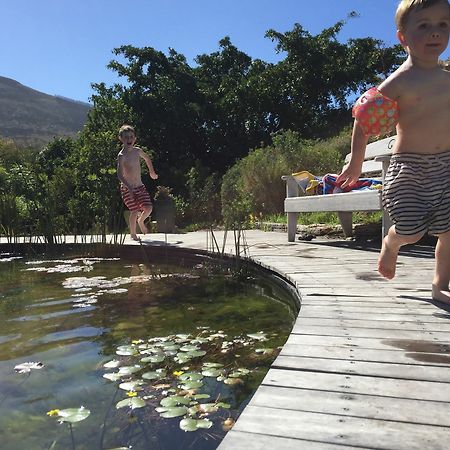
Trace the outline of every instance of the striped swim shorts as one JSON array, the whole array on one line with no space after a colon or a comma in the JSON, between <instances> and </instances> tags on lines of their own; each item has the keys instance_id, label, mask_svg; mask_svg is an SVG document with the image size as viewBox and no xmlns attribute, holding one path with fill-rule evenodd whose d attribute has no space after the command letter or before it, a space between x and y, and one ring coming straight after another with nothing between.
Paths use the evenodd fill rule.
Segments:
<instances>
[{"instance_id":1,"label":"striped swim shorts","mask_svg":"<svg viewBox=\"0 0 450 450\"><path fill-rule=\"evenodd\" d=\"M146 207L151 207L152 205L151 199L144 185L139 186L133 189L133 197L131 197L129 190L121 184L120 189L122 198L127 208L132 212L137 211L142 211Z\"/></svg>"},{"instance_id":2,"label":"striped swim shorts","mask_svg":"<svg viewBox=\"0 0 450 450\"><path fill-rule=\"evenodd\" d=\"M386 175L382 196L383 205L388 211L397 233L401 235L410 235L428 232L433 235L445 233L450 230L450 151L437 154L424 154L404 153L394 154L391 158L390 165Z\"/></svg>"}]
</instances>

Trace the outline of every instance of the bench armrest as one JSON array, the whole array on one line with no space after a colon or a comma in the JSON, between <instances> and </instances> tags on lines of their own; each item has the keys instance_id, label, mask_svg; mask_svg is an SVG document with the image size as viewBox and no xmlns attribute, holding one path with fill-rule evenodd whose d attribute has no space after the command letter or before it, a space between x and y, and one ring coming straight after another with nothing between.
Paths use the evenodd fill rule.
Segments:
<instances>
[{"instance_id":1,"label":"bench armrest","mask_svg":"<svg viewBox=\"0 0 450 450\"><path fill-rule=\"evenodd\" d=\"M282 175L281 179L286 182L286 197L297 197L305 194L304 193L304 192L299 185L295 179L292 175Z\"/></svg>"},{"instance_id":2,"label":"bench armrest","mask_svg":"<svg viewBox=\"0 0 450 450\"><path fill-rule=\"evenodd\" d=\"M385 155L381 156L377 156L373 159L376 161L378 161L382 163L382 182L384 183L385 176L388 168L389 166L391 155Z\"/></svg>"}]
</instances>

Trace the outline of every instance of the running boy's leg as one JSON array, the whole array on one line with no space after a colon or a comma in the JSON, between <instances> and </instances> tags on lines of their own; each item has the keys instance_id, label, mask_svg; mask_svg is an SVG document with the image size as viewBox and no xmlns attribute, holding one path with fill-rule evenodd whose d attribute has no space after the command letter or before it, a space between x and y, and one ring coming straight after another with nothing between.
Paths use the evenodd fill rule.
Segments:
<instances>
[{"instance_id":1,"label":"running boy's leg","mask_svg":"<svg viewBox=\"0 0 450 450\"><path fill-rule=\"evenodd\" d=\"M148 231L148 230L144 222L150 215L153 207L151 205L149 206L144 207L137 221L142 233L147 235Z\"/></svg>"},{"instance_id":2,"label":"running boy's leg","mask_svg":"<svg viewBox=\"0 0 450 450\"><path fill-rule=\"evenodd\" d=\"M130 212L129 221L130 235L133 240L139 240L139 239L136 232L136 224L139 211L132 211Z\"/></svg>"},{"instance_id":3,"label":"running boy's leg","mask_svg":"<svg viewBox=\"0 0 450 450\"><path fill-rule=\"evenodd\" d=\"M433 299L450 304L450 294L449 290L450 276L450 231L438 235L438 239L435 251L435 274L432 286L432 295Z\"/></svg>"},{"instance_id":4,"label":"running boy's leg","mask_svg":"<svg viewBox=\"0 0 450 450\"><path fill-rule=\"evenodd\" d=\"M401 246L414 243L418 241L422 237L424 233L422 233L411 235L399 235L395 229L395 225L390 227L388 234L384 237L380 254L378 261L378 272L384 277L391 280L395 275L398 253Z\"/></svg>"}]
</instances>

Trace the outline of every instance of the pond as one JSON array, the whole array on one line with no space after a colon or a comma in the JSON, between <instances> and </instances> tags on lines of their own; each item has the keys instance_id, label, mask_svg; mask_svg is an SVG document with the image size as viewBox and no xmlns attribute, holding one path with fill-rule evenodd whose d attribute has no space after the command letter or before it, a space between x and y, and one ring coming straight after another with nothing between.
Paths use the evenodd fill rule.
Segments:
<instances>
[{"instance_id":1,"label":"pond","mask_svg":"<svg viewBox=\"0 0 450 450\"><path fill-rule=\"evenodd\" d=\"M290 332L296 315L291 293L266 275L248 269L237 275L231 270L210 260L197 260L188 264L161 264L118 258L102 258L72 253L57 257L41 256L31 258L20 254L2 253L0 257L0 440L2 450L45 449L113 449L120 448L173 450L178 449L215 449L233 424L257 388Z\"/></svg>"}]
</instances>

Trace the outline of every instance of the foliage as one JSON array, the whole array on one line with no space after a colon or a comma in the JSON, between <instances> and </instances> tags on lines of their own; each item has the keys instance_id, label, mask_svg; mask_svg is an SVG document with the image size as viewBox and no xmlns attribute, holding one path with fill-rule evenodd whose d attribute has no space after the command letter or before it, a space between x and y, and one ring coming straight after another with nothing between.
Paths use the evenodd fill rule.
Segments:
<instances>
[{"instance_id":1,"label":"foliage","mask_svg":"<svg viewBox=\"0 0 450 450\"><path fill-rule=\"evenodd\" d=\"M275 214L283 211L283 203L285 196L285 184L281 179L281 175L303 170L307 170L314 174L321 175L326 173L339 171L343 164L342 155L347 154L350 143L350 133L344 132L339 136L326 140L310 141L302 139L298 133L290 131L280 133L273 137L273 145L256 149L250 152L248 156L241 160L224 175L222 189L222 209L224 214L230 216L229 209L238 208L242 217L246 214L261 215Z\"/></svg>"}]
</instances>

